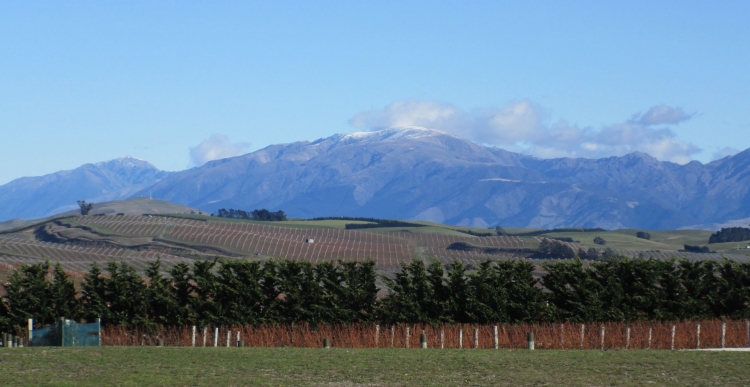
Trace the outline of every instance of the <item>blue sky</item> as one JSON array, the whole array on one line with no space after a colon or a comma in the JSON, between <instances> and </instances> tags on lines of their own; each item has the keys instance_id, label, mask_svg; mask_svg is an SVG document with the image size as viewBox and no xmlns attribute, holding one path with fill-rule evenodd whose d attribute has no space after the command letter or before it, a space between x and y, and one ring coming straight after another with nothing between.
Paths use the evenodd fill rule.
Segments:
<instances>
[{"instance_id":1,"label":"blue sky","mask_svg":"<svg viewBox=\"0 0 750 387\"><path fill-rule=\"evenodd\" d=\"M128 155L147 160L163 170L181 170L213 158L253 151L271 144L316 139L334 134L398 125L416 125L445 130L476 141L542 157L601 157L643 150L661 159L684 163L692 159L706 162L750 147L750 50L748 46L750 2L649 1L597 2L527 1L400 1L152 2L140 1L0 2L0 185L20 176L39 175Z\"/></svg>"}]
</instances>

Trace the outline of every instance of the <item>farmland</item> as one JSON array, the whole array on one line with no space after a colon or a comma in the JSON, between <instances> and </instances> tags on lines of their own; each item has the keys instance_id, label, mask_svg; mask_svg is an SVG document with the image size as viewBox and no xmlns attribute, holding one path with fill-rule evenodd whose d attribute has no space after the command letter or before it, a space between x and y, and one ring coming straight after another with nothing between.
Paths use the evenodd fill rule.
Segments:
<instances>
[{"instance_id":1,"label":"farmland","mask_svg":"<svg viewBox=\"0 0 750 387\"><path fill-rule=\"evenodd\" d=\"M30 263L46 259L60 263L70 272L85 272L92 262L123 261L131 263L139 270L158 256L166 269L179 262L220 257L239 259L257 259L282 258L315 262L338 259L360 261L373 260L380 270L391 270L413 259L435 259L447 264L458 260L473 266L486 259L541 258L533 253L544 238L572 238L574 242L566 243L575 250L599 246L593 243L595 236L607 239L607 247L623 256L659 259L679 258L747 261L750 250L736 250L734 244L715 245L716 254L702 254L679 252L684 244L705 244L711 232L690 230L680 231L653 231L651 240L638 239L635 230L568 232L555 232L534 236L475 236L493 230L473 229L422 222L423 227L390 227L347 230L345 224L367 222L331 219L325 220L292 220L281 222L262 222L185 214L149 215L98 214L93 216L72 216L54 219L21 229L0 232L0 262L11 265ZM456 242L464 243L469 249L448 249ZM513 229L516 234L529 230Z\"/></svg>"}]
</instances>

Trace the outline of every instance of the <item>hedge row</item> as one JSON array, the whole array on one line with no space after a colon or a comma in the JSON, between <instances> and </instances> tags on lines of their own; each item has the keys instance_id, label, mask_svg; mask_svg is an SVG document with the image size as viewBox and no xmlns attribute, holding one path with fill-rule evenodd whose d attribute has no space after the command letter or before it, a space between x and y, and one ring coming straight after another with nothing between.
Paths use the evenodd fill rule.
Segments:
<instances>
[{"instance_id":1,"label":"hedge row","mask_svg":"<svg viewBox=\"0 0 750 387\"><path fill-rule=\"evenodd\" d=\"M363 322L402 323L501 323L580 322L705 319L717 318L750 319L750 264L727 261L663 261L623 258L584 266L580 259L542 264L544 275L539 279L532 274L539 268L526 261L483 262L471 273L459 262L445 266L437 262L427 265L420 260L405 265L391 278L383 278L387 288L384 297L379 297L374 262L325 262L316 264L285 260L253 261L231 260L195 261L192 266L180 263L164 273L159 260L150 264L143 279L129 264L112 262L106 265L106 274L94 263L77 288L59 264L51 268L48 262L18 267L3 285L5 292L0 309L0 325L7 329L20 329L28 318L34 318L38 326L48 324L60 317L91 320L100 316L104 324L137 326L232 325L289 323L331 324Z\"/></svg>"}]
</instances>

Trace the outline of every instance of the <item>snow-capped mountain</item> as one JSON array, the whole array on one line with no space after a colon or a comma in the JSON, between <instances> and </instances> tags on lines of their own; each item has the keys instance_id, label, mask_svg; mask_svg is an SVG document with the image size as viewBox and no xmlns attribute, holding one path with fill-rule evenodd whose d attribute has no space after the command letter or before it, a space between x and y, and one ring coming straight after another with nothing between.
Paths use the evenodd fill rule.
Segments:
<instances>
[{"instance_id":1,"label":"snow-capped mountain","mask_svg":"<svg viewBox=\"0 0 750 387\"><path fill-rule=\"evenodd\" d=\"M340 134L317 140L275 145L244 155L210 162L198 168L166 174L141 161L131 171L122 160L84 166L78 169L37 178L20 179L0 187L1 218L40 216L82 198L95 199L107 196L149 196L210 211L220 208L284 210L290 217L349 216L426 220L470 226L561 227L569 226L617 228L668 229L729 222L750 217L750 150L707 164L696 162L683 165L659 161L648 155L639 153L601 159L540 159L474 143L445 132L415 127L397 127L378 131ZM78 181L86 182L87 192L73 190ZM61 200L55 192L70 192Z\"/></svg>"}]
</instances>

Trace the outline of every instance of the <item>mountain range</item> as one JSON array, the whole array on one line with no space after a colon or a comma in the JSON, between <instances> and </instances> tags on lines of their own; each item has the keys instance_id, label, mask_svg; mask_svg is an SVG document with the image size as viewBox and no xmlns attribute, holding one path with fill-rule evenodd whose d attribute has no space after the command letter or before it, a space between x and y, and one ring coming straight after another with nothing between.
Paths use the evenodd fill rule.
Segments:
<instances>
[{"instance_id":1,"label":"mountain range","mask_svg":"<svg viewBox=\"0 0 750 387\"><path fill-rule=\"evenodd\" d=\"M706 164L695 161L682 165L658 160L644 153L598 159L570 158L543 159L477 144L445 132L417 127L396 127L378 131L339 134L323 139L270 146L248 154L209 162L202 166L178 172L164 172L145 161L127 157L38 177L24 177L0 186L0 220L38 218L76 208L76 200L95 202L147 196L212 212L220 208L283 210L291 217L349 216L424 220L474 227L494 226L543 228L566 227L638 228L643 229L716 228L725 225L746 225L750 219L750 150Z\"/></svg>"}]
</instances>

